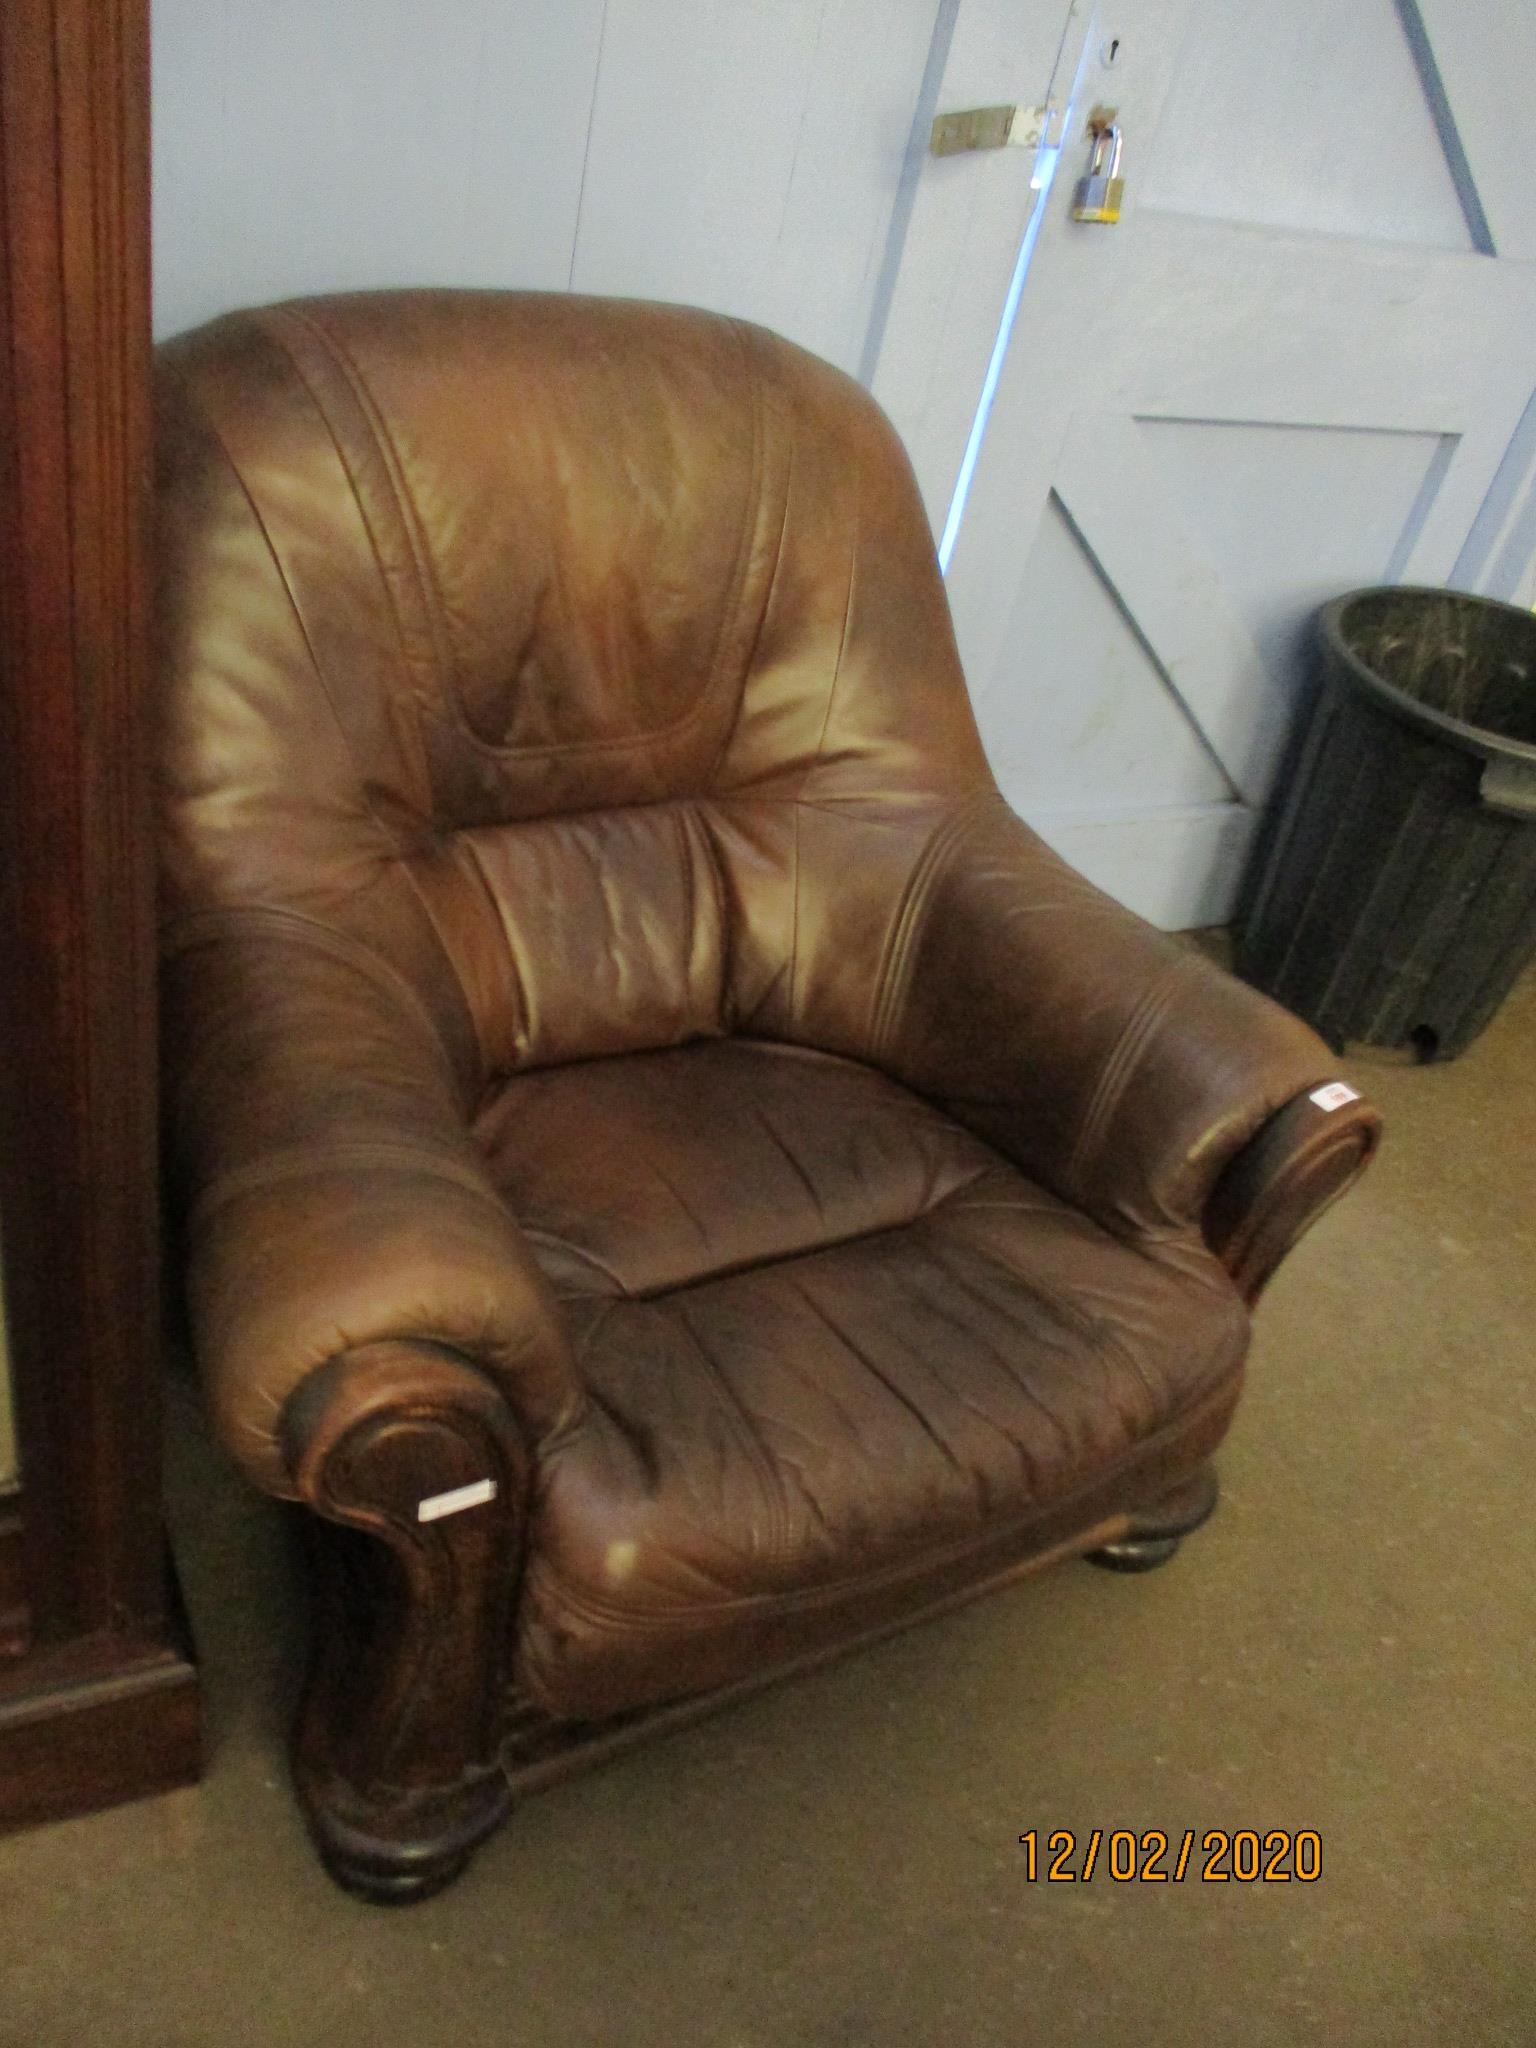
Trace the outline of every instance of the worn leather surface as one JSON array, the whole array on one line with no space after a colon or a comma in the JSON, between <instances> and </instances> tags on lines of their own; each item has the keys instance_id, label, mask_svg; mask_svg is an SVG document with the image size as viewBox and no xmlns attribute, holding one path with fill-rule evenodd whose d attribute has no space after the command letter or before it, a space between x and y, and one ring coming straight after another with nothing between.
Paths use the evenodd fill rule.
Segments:
<instances>
[{"instance_id":1,"label":"worn leather surface","mask_svg":"<svg viewBox=\"0 0 1536 2048\"><path fill-rule=\"evenodd\" d=\"M843 1607L853 1623L868 1583L1020 1527L1207 1401L1234 1377L1246 1346L1247 1318L1224 1272L1204 1250L1129 1245L1033 1183L950 1118L869 1067L788 1046L737 1038L515 1075L494 1088L475 1126L493 1173L560 1302L591 1404L585 1425L549 1450L522 1603L521 1678L550 1707L599 1716L643 1694L661 1646L674 1681L693 1689L729 1678L774 1612Z\"/></svg>"},{"instance_id":2,"label":"worn leather surface","mask_svg":"<svg viewBox=\"0 0 1536 2048\"><path fill-rule=\"evenodd\" d=\"M197 1345L224 1438L260 1485L291 1491L278 1426L291 1394L327 1357L387 1338L451 1345L506 1389L542 1470L521 1641L529 1679L553 1705L630 1704L736 1670L758 1640L726 1623L721 1604L857 1597L862 1578L947 1556L1121 1459L1189 1405L1236 1391L1244 1318L1199 1229L1221 1168L1278 1106L1331 1072L1327 1049L1279 1009L1142 926L1057 862L998 798L977 739L926 525L901 448L869 398L836 372L761 331L688 310L537 295L419 292L330 299L229 317L160 351L160 680L168 1095L188 1212L188 1274Z\"/></svg>"}]
</instances>

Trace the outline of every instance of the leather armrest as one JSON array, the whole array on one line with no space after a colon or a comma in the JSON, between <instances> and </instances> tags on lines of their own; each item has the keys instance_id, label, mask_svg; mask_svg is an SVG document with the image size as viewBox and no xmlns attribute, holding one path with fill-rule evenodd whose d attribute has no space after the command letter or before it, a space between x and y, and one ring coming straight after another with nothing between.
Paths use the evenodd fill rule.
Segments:
<instances>
[{"instance_id":1,"label":"leather armrest","mask_svg":"<svg viewBox=\"0 0 1536 2048\"><path fill-rule=\"evenodd\" d=\"M878 1059L1004 1151L1023 1170L1122 1236L1161 1237L1201 1229L1219 1187L1223 1187L1214 1245L1250 1275L1264 1259L1250 1241L1244 1203L1270 1202L1296 1117L1232 1180L1223 1177L1279 1114L1337 1073L1334 1055L1312 1031L1274 1003L1117 905L1059 860L998 798L959 818L940 857L923 863L922 901L906 906L903 957L892 961ZM1291 1174L1292 1241L1304 1225L1303 1174ZM1376 1121L1368 1110L1347 1119L1359 1167L1362 1133ZM1273 1222L1258 1233L1270 1247L1284 1231Z\"/></svg>"},{"instance_id":2,"label":"leather armrest","mask_svg":"<svg viewBox=\"0 0 1536 2048\"><path fill-rule=\"evenodd\" d=\"M465 1104L443 1046L410 989L365 949L291 917L244 913L194 926L168 959L168 1088L184 1208L186 1287L196 1349L222 1440L249 1475L267 1490L292 1497L296 1486L280 1436L289 1402L313 1372L339 1357L393 1342L424 1344L466 1358L500 1388L531 1441L570 1425L584 1401L558 1309L514 1220L487 1177L469 1133Z\"/></svg>"},{"instance_id":3,"label":"leather armrest","mask_svg":"<svg viewBox=\"0 0 1536 2048\"><path fill-rule=\"evenodd\" d=\"M1332 1203L1351 1186L1374 1155L1380 1140L1381 1118L1370 1103L1358 1096L1330 1107L1319 1104L1310 1092L1286 1105L1230 1161L1214 1187L1202 1218L1206 1240L1228 1269L1245 1301L1253 1304L1288 1251Z\"/></svg>"}]
</instances>

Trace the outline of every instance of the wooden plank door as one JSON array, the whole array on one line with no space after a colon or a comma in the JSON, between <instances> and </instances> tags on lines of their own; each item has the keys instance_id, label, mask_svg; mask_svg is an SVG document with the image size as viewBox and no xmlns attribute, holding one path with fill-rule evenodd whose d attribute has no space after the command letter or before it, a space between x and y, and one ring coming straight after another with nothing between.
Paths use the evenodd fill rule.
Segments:
<instances>
[{"instance_id":1,"label":"wooden plank door","mask_svg":"<svg viewBox=\"0 0 1536 2048\"><path fill-rule=\"evenodd\" d=\"M858 369L942 4L938 0L606 0L568 280L572 290L697 304L763 323L852 372Z\"/></svg>"},{"instance_id":2,"label":"wooden plank door","mask_svg":"<svg viewBox=\"0 0 1536 2048\"><path fill-rule=\"evenodd\" d=\"M1254 9L1247 0L1127 0L1088 23L1070 85L1073 124L1061 173L1041 207L1031 259L954 543L948 584L990 756L1009 799L1063 852L1114 894L1169 928L1227 917L1251 833L1274 776L1306 669L1306 622L1317 601L1347 586L1386 579L1520 589L1535 542L1536 266L1532 262L1532 178L1487 81L1536 75L1536 21L1510 0L1476 8L1418 0L1290 0L1284 9ZM1071 221L1072 185L1087 159L1083 116L1100 99L1121 109L1127 204L1116 228ZM924 476L936 530L953 521L957 434L948 428ZM876 365L875 383L901 419L901 386ZM933 260L913 239L907 264Z\"/></svg>"},{"instance_id":3,"label":"wooden plank door","mask_svg":"<svg viewBox=\"0 0 1536 2048\"><path fill-rule=\"evenodd\" d=\"M914 127L934 89L933 50L946 48L957 0L505 0L333 0L156 0L154 36L156 331L166 335L234 306L323 291L432 283L579 291L682 300L762 321L856 372L886 275L893 211L907 178ZM1066 0L1021 0L1025 10L1058 13Z\"/></svg>"},{"instance_id":4,"label":"wooden plank door","mask_svg":"<svg viewBox=\"0 0 1536 2048\"><path fill-rule=\"evenodd\" d=\"M313 292L414 284L480 285L629 295L694 303L764 322L866 379L886 338L886 376L900 373L966 434L1027 208L1030 154L1014 149L938 164L925 151L934 107L987 98L1035 102L1047 90L1073 0L518 0L331 0L156 0L154 36L156 331L167 335L234 306ZM913 221L925 256L904 270L903 302L893 323L893 289Z\"/></svg>"}]
</instances>

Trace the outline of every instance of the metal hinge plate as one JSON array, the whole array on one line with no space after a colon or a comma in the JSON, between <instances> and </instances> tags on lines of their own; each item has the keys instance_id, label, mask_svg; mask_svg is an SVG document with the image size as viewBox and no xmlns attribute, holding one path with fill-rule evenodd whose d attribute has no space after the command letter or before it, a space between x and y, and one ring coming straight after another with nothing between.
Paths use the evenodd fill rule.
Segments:
<instances>
[{"instance_id":1,"label":"metal hinge plate","mask_svg":"<svg viewBox=\"0 0 1536 2048\"><path fill-rule=\"evenodd\" d=\"M1050 125L1057 112L1054 103L1030 107L1014 104L967 109L938 115L931 125L930 152L936 156L1006 147L1040 148L1050 142Z\"/></svg>"}]
</instances>

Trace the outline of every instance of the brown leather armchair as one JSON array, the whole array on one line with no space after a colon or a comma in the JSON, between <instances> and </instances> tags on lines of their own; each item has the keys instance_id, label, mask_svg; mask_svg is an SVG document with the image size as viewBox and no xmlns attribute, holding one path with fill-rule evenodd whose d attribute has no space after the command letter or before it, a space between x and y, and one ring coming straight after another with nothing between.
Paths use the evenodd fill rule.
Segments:
<instances>
[{"instance_id":1,"label":"brown leather armchair","mask_svg":"<svg viewBox=\"0 0 1536 2048\"><path fill-rule=\"evenodd\" d=\"M1116 907L1053 857L998 797L977 739L923 511L891 428L852 382L766 332L688 310L533 295L415 291L318 300L225 318L161 351L160 766L163 785L167 1066L195 1343L223 1441L258 1486L308 1507L320 1612L295 1757L299 1790L329 1868L371 1897L416 1897L449 1880L523 1787L790 1668L1074 1553L1133 1568L1166 1556L1214 1499L1208 1463L1237 1401L1252 1299L1291 1241L1366 1161L1378 1124L1362 1101L1335 1101L1325 1045L1277 1007Z\"/></svg>"}]
</instances>

